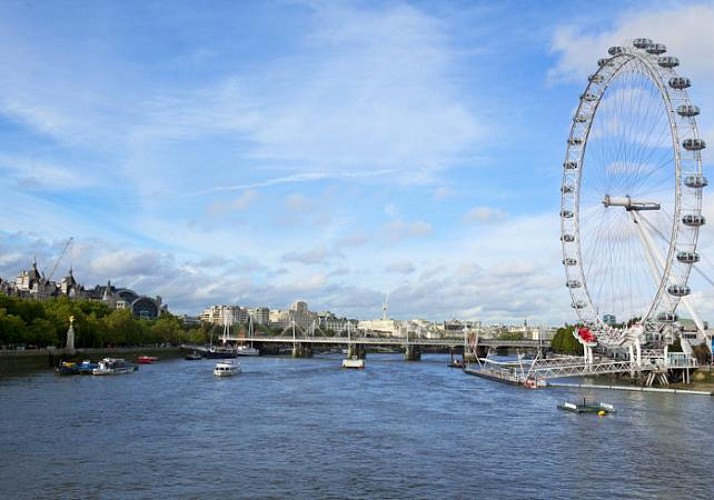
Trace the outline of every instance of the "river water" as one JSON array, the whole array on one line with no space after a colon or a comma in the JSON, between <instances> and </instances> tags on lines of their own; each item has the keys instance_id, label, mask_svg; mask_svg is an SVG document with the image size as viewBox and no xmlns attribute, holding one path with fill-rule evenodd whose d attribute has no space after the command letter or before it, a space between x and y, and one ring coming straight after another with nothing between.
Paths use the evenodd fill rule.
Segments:
<instances>
[{"instance_id":1,"label":"river water","mask_svg":"<svg viewBox=\"0 0 714 500\"><path fill-rule=\"evenodd\" d=\"M339 355L301 359L260 357L241 359L243 373L232 378L214 379L212 361L161 360L130 375L111 377L59 377L45 368L0 377L0 498L139 498L362 499L501 498L505 499L710 498L714 495L714 398L693 395L563 389L527 390L483 380L447 367L447 355L425 355L421 362L405 363L399 355L369 355L365 371L341 370ZM619 412L606 417L557 411L557 403L584 397L613 403Z\"/></svg>"}]
</instances>

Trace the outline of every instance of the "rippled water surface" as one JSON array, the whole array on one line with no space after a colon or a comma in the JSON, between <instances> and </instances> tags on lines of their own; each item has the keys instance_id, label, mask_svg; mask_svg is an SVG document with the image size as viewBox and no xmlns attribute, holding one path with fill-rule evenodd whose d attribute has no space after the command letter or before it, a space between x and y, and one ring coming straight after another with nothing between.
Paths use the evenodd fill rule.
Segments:
<instances>
[{"instance_id":1,"label":"rippled water surface","mask_svg":"<svg viewBox=\"0 0 714 500\"><path fill-rule=\"evenodd\" d=\"M213 361L161 360L130 375L111 377L59 377L45 369L0 378L0 497L5 498L430 498L711 498L714 494L713 397L683 395L560 389L530 391L482 380L446 367L447 356L425 356L421 362L404 363L399 355L369 355L365 371L341 370L339 356L300 358L242 358L243 374L223 380L212 377ZM606 401L617 406L619 413L605 417L569 414L555 409L558 402L584 397Z\"/></svg>"}]
</instances>

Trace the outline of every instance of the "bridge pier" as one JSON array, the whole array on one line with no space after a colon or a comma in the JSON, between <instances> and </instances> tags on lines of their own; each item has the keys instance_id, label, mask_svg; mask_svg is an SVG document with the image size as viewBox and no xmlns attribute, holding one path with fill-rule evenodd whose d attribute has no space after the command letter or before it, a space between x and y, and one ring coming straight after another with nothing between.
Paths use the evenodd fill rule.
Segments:
<instances>
[{"instance_id":1,"label":"bridge pier","mask_svg":"<svg viewBox=\"0 0 714 500\"><path fill-rule=\"evenodd\" d=\"M292 358L307 358L312 357L312 351L308 344L300 343L293 343Z\"/></svg>"},{"instance_id":2,"label":"bridge pier","mask_svg":"<svg viewBox=\"0 0 714 500\"><path fill-rule=\"evenodd\" d=\"M366 359L366 352L364 346L354 344L350 344L347 348L347 358L352 360L355 356L359 359Z\"/></svg>"},{"instance_id":3,"label":"bridge pier","mask_svg":"<svg viewBox=\"0 0 714 500\"><path fill-rule=\"evenodd\" d=\"M405 361L421 361L421 350L418 346L412 345L407 345L405 351L404 357Z\"/></svg>"}]
</instances>

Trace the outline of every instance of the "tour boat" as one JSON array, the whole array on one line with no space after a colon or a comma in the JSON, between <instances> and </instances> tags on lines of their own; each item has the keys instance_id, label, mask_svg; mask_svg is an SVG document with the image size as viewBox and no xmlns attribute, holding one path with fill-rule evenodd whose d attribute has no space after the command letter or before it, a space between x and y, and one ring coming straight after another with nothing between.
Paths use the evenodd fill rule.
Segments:
<instances>
[{"instance_id":1,"label":"tour boat","mask_svg":"<svg viewBox=\"0 0 714 500\"><path fill-rule=\"evenodd\" d=\"M342 364L342 368L361 369L365 368L365 360L361 359L356 356L352 356L351 358L347 358L343 359Z\"/></svg>"},{"instance_id":2,"label":"tour boat","mask_svg":"<svg viewBox=\"0 0 714 500\"><path fill-rule=\"evenodd\" d=\"M239 362L232 360L222 360L217 363L213 371L213 372L216 377L224 377L231 376L237 374L241 372L241 367Z\"/></svg>"},{"instance_id":3,"label":"tour boat","mask_svg":"<svg viewBox=\"0 0 714 500\"><path fill-rule=\"evenodd\" d=\"M256 348L250 346L244 345L240 345L236 347L236 354L239 356L260 356L260 351Z\"/></svg>"},{"instance_id":4,"label":"tour boat","mask_svg":"<svg viewBox=\"0 0 714 500\"><path fill-rule=\"evenodd\" d=\"M138 367L135 363L130 363L120 358L105 358L98 362L97 367L92 370L92 374L97 376L106 375L115 375L132 373L138 369Z\"/></svg>"},{"instance_id":5,"label":"tour boat","mask_svg":"<svg viewBox=\"0 0 714 500\"><path fill-rule=\"evenodd\" d=\"M203 358L203 356L197 351L193 351L193 352L188 354L183 358L186 360L199 360Z\"/></svg>"},{"instance_id":6,"label":"tour boat","mask_svg":"<svg viewBox=\"0 0 714 500\"><path fill-rule=\"evenodd\" d=\"M138 356L136 362L140 364L151 364L159 359L158 358L158 357L153 356L141 355L142 356Z\"/></svg>"}]
</instances>

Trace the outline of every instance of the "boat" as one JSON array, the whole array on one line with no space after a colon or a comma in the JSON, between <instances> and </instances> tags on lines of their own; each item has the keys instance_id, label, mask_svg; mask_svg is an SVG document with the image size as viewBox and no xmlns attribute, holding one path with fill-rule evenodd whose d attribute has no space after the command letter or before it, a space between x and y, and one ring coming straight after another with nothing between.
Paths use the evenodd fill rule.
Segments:
<instances>
[{"instance_id":1,"label":"boat","mask_svg":"<svg viewBox=\"0 0 714 500\"><path fill-rule=\"evenodd\" d=\"M342 360L342 368L357 369L365 369L365 361L362 357L362 360L356 353ZM355 348L351 336L351 330L349 325L347 329L348 342L348 346L346 350L348 354L350 351L355 352Z\"/></svg>"},{"instance_id":2,"label":"boat","mask_svg":"<svg viewBox=\"0 0 714 500\"><path fill-rule=\"evenodd\" d=\"M464 364L463 360L457 359L451 359L447 365L448 367L457 368L461 369L464 368Z\"/></svg>"},{"instance_id":3,"label":"boat","mask_svg":"<svg viewBox=\"0 0 714 500\"><path fill-rule=\"evenodd\" d=\"M232 376L236 374L241 372L241 367L239 361L229 360L218 361L213 371L214 375L217 377L223 377Z\"/></svg>"},{"instance_id":4,"label":"boat","mask_svg":"<svg viewBox=\"0 0 714 500\"><path fill-rule=\"evenodd\" d=\"M80 363L79 363L78 367L80 374L85 375L91 375L94 369L98 367L98 364L90 361L91 360L84 360Z\"/></svg>"},{"instance_id":5,"label":"boat","mask_svg":"<svg viewBox=\"0 0 714 500\"><path fill-rule=\"evenodd\" d=\"M98 362L97 367L92 370L92 375L98 376L109 375L115 375L132 373L138 370L138 365L126 361L120 358L105 358Z\"/></svg>"},{"instance_id":6,"label":"boat","mask_svg":"<svg viewBox=\"0 0 714 500\"><path fill-rule=\"evenodd\" d=\"M601 402L587 402L583 399L582 403L563 402L557 406L559 409L576 413L595 413L600 416L604 416L610 413L615 413L615 409L613 405Z\"/></svg>"},{"instance_id":7,"label":"boat","mask_svg":"<svg viewBox=\"0 0 714 500\"><path fill-rule=\"evenodd\" d=\"M210 346L205 352L205 357L212 359L225 359L236 358L238 354L237 355L237 350L227 345L222 345L220 346Z\"/></svg>"},{"instance_id":8,"label":"boat","mask_svg":"<svg viewBox=\"0 0 714 500\"><path fill-rule=\"evenodd\" d=\"M57 375L65 376L72 375L76 375L80 374L79 366L76 362L72 361L63 361L57 366L56 371Z\"/></svg>"},{"instance_id":9,"label":"boat","mask_svg":"<svg viewBox=\"0 0 714 500\"><path fill-rule=\"evenodd\" d=\"M342 364L342 368L361 369L365 368L365 360L361 359L356 356L352 356L351 358L347 358L343 359Z\"/></svg>"},{"instance_id":10,"label":"boat","mask_svg":"<svg viewBox=\"0 0 714 500\"><path fill-rule=\"evenodd\" d=\"M151 364L158 360L160 358L153 356L142 355L137 357L136 362L140 364Z\"/></svg>"},{"instance_id":11,"label":"boat","mask_svg":"<svg viewBox=\"0 0 714 500\"><path fill-rule=\"evenodd\" d=\"M258 349L251 346L245 345L240 345L236 347L236 354L239 356L259 356L260 352Z\"/></svg>"},{"instance_id":12,"label":"boat","mask_svg":"<svg viewBox=\"0 0 714 500\"><path fill-rule=\"evenodd\" d=\"M236 346L236 352L238 356L259 356L260 354L259 349L255 348L251 342L249 345L245 344L239 345ZM254 327L253 323L252 316L249 316L248 323L248 338L254 338Z\"/></svg>"},{"instance_id":13,"label":"boat","mask_svg":"<svg viewBox=\"0 0 714 500\"><path fill-rule=\"evenodd\" d=\"M193 352L188 354L183 358L186 360L198 360L203 359L203 356L197 351L193 351Z\"/></svg>"}]
</instances>

